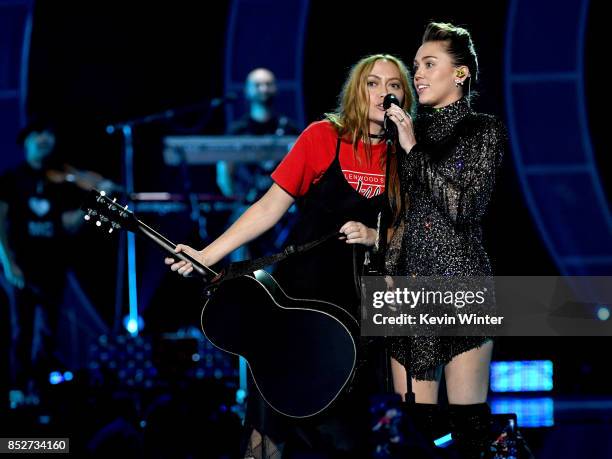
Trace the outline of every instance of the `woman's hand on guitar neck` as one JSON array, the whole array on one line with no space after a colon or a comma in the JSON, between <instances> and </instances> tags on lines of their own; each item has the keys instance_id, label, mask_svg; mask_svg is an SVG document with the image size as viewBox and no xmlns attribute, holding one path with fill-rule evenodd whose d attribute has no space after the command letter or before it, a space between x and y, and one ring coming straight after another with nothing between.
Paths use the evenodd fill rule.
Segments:
<instances>
[{"instance_id":1,"label":"woman's hand on guitar neck","mask_svg":"<svg viewBox=\"0 0 612 459\"><path fill-rule=\"evenodd\" d=\"M275 225L281 218L294 202L294 198L287 192L274 183L264 196L248 208L236 222L220 236L199 252L188 246L181 244L177 245L176 252L183 252L189 255L202 264L209 267L217 263L234 250L256 238ZM183 276L188 276L193 270L192 263L169 257L165 259L165 265L170 265L172 271L176 271Z\"/></svg>"},{"instance_id":2,"label":"woman's hand on guitar neck","mask_svg":"<svg viewBox=\"0 0 612 459\"><path fill-rule=\"evenodd\" d=\"M200 263L205 266L209 266L213 264L213 261L206 256L206 249L198 251L189 246L182 244L178 244L175 249L175 253L179 253L182 252L190 256ZM164 261L166 265L169 265L171 270L178 272L181 276L187 277L192 273L193 269L192 263L170 257L166 257Z\"/></svg>"}]
</instances>

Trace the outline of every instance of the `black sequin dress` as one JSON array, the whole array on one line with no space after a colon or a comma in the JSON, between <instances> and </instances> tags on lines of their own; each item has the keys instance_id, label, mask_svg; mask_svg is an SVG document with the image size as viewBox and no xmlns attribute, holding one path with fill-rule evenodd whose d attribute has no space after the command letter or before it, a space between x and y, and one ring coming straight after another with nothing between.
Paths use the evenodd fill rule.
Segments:
<instances>
[{"instance_id":1,"label":"black sequin dress","mask_svg":"<svg viewBox=\"0 0 612 459\"><path fill-rule=\"evenodd\" d=\"M386 266L388 274L400 276L487 276L492 274L490 262L483 246L480 221L486 210L495 184L495 177L505 149L507 136L504 125L492 115L478 114L471 110L466 99L461 100L440 109L420 106L415 122L417 143L409 153L400 153L400 181L406 202L402 220L395 232L387 253ZM435 380L436 368L449 362L454 356L483 344L488 338L478 336L460 337L416 336L390 338L391 355L409 369L410 373L418 379Z\"/></svg>"}]
</instances>

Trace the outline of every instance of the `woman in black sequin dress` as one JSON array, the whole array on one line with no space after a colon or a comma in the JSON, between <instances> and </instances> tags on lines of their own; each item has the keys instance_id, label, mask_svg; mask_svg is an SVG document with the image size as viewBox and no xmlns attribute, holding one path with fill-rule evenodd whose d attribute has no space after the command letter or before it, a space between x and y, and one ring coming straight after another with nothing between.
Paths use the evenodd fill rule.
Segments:
<instances>
[{"instance_id":1,"label":"woman in black sequin dress","mask_svg":"<svg viewBox=\"0 0 612 459\"><path fill-rule=\"evenodd\" d=\"M487 276L492 274L489 259L483 247L480 221L487 208L505 146L506 133L503 124L493 116L476 113L469 107L470 86L477 77L477 57L468 31L448 24L433 23L428 25L414 62L414 84L418 95L419 109L414 123L399 107L393 106L388 112L398 128L400 144L406 153L400 159L400 179L406 198L406 207L402 222L395 232L387 256L388 274L402 276ZM416 401L415 413L420 414L423 428L432 431L436 416L439 382L444 369L449 403L449 418L455 442L465 457L478 457L487 440L490 409L486 403L492 347L491 339L476 336L468 337L419 336L391 338L392 367L395 391L403 395L407 390L407 369L411 375Z\"/></svg>"}]
</instances>

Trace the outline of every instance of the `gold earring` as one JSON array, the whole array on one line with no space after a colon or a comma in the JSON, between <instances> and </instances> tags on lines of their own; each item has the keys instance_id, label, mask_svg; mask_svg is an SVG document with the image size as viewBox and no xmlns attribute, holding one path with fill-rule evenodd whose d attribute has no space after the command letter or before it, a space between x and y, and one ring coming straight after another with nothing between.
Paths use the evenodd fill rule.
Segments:
<instances>
[{"instance_id":1,"label":"gold earring","mask_svg":"<svg viewBox=\"0 0 612 459\"><path fill-rule=\"evenodd\" d=\"M457 69L456 76L460 78L464 76L465 76L465 71L463 69L459 69L458 71Z\"/></svg>"}]
</instances>

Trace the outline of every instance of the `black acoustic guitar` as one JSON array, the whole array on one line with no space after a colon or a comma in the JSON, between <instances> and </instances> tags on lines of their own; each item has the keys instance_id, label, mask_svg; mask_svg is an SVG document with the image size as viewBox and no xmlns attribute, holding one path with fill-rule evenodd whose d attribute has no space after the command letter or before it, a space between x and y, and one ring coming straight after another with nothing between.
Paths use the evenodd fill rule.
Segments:
<instances>
[{"instance_id":1,"label":"black acoustic guitar","mask_svg":"<svg viewBox=\"0 0 612 459\"><path fill-rule=\"evenodd\" d=\"M352 377L356 359L355 337L359 334L357 321L342 308L331 303L312 299L298 299L289 297L271 275L263 270L226 280L219 274L183 253L174 253L175 244L142 222L131 212L100 192L92 191L84 203L85 219L110 232L120 228L142 235L152 240L176 258L191 262L195 270L206 282L207 297L201 315L201 323L204 334L215 346L226 352L243 357L247 362L255 383L264 400L274 409L284 415L297 418L310 417L326 409L339 395Z\"/></svg>"}]
</instances>

